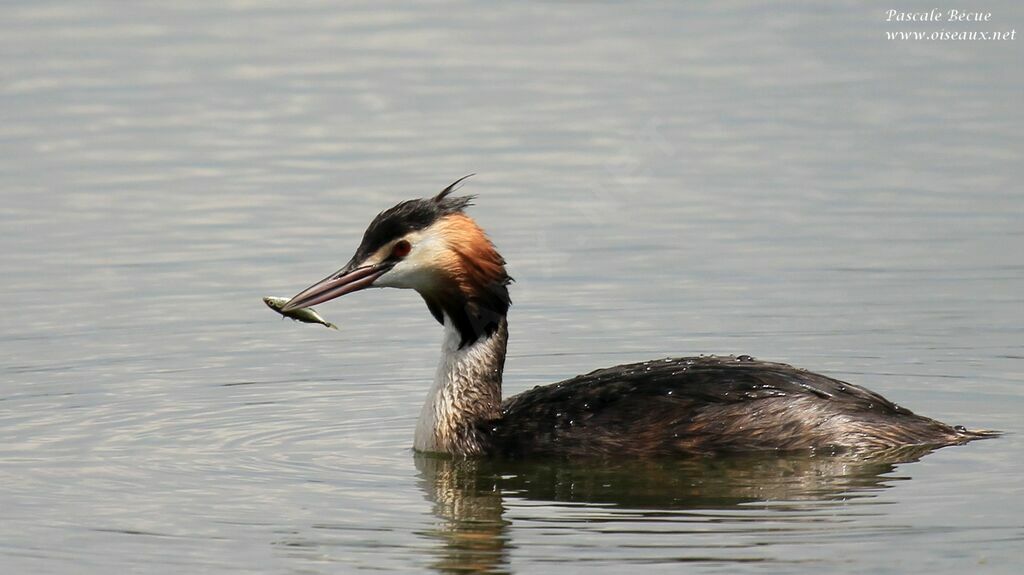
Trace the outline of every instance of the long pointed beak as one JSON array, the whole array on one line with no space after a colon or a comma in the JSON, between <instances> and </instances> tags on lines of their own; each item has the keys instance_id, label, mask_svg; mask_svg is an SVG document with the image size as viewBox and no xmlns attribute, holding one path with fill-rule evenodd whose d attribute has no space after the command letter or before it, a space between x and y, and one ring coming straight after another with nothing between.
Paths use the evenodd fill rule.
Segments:
<instances>
[{"instance_id":1,"label":"long pointed beak","mask_svg":"<svg viewBox=\"0 0 1024 575\"><path fill-rule=\"evenodd\" d=\"M371 286L373 282L390 269L389 265L379 264L356 267L352 264L327 277L302 291L290 299L280 311L285 312L310 307Z\"/></svg>"}]
</instances>

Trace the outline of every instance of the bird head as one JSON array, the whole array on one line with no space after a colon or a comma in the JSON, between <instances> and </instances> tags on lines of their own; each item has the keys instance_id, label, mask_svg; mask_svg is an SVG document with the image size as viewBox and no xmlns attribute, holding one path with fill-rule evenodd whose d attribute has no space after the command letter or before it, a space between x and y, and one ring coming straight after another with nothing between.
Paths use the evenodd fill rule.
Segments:
<instances>
[{"instance_id":1,"label":"bird head","mask_svg":"<svg viewBox=\"0 0 1024 575\"><path fill-rule=\"evenodd\" d=\"M504 261L482 229L465 211L472 202L473 196L451 196L464 176L433 197L404 201L378 214L369 224L355 253L344 267L297 294L286 304L283 311L309 307L370 287L385 287L416 290L423 298L434 317L443 324L452 321L462 334L462 346L471 343L483 335L493 333L510 304L507 286L512 280L506 273Z\"/></svg>"}]
</instances>

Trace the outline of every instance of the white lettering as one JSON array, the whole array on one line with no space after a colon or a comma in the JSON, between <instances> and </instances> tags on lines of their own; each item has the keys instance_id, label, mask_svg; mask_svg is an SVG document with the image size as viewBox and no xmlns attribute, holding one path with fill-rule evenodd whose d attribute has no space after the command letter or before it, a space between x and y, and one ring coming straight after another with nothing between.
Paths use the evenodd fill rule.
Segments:
<instances>
[{"instance_id":1,"label":"white lettering","mask_svg":"<svg viewBox=\"0 0 1024 575\"><path fill-rule=\"evenodd\" d=\"M951 9L949 13L948 22L987 22L991 20L992 12L967 12Z\"/></svg>"},{"instance_id":2,"label":"white lettering","mask_svg":"<svg viewBox=\"0 0 1024 575\"><path fill-rule=\"evenodd\" d=\"M936 22L942 20L944 15L942 10L934 9L927 12L904 12L892 9L886 11L886 21L909 22Z\"/></svg>"}]
</instances>

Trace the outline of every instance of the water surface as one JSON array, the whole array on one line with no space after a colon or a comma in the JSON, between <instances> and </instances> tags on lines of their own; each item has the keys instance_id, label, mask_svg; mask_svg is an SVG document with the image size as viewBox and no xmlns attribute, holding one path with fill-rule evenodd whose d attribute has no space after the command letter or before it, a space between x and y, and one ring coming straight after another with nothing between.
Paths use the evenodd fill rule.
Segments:
<instances>
[{"instance_id":1,"label":"water surface","mask_svg":"<svg viewBox=\"0 0 1024 575\"><path fill-rule=\"evenodd\" d=\"M259 2L137 4L9 1L0 20L0 275L8 300L0 328L0 565L5 573L458 571L620 573L625 569L738 573L1018 572L1024 546L1021 430L1024 324L1021 42L887 42L884 11L855 2L644 5L523 3L501 6L461 3L404 7L312 1L281 5ZM432 193L471 171L465 191L480 195L472 213L491 234L515 277L505 392L509 394L615 363L699 353L747 353L862 383L923 414L953 423L1010 431L1002 438L894 461L764 458L609 465L446 462L412 455L411 436L439 349L440 331L414 293L370 290L320 308L341 331L278 320L259 300L263 295L290 295L345 263L374 213L401 200ZM1024 12L1015 1L981 1L997 31L1024 25Z\"/></svg>"}]
</instances>

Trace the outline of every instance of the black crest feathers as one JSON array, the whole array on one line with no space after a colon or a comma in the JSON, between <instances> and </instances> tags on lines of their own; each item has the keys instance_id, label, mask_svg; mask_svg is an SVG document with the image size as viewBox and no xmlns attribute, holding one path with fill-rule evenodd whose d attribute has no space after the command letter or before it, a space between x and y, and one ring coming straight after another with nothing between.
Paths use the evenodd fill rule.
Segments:
<instances>
[{"instance_id":1,"label":"black crest feathers","mask_svg":"<svg viewBox=\"0 0 1024 575\"><path fill-rule=\"evenodd\" d=\"M354 263L361 261L389 242L410 232L425 229L442 217L463 212L471 203L475 196L465 196L453 197L449 194L455 191L460 183L474 174L470 174L457 180L432 198L423 198L404 201L378 214L367 228L353 259Z\"/></svg>"},{"instance_id":2,"label":"black crest feathers","mask_svg":"<svg viewBox=\"0 0 1024 575\"><path fill-rule=\"evenodd\" d=\"M475 173L471 173L458 179L448 186L434 197L432 201L440 203L444 201L452 192L456 190L463 181L475 175ZM476 196L469 196L462 198L453 198L453 200L464 200L463 208L470 205L470 201Z\"/></svg>"}]
</instances>

